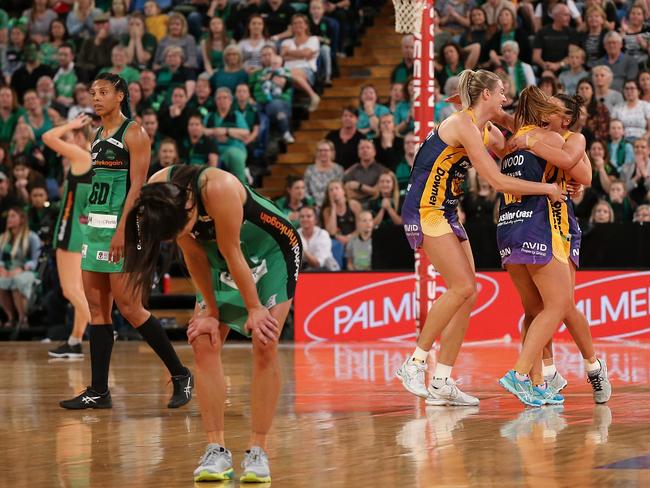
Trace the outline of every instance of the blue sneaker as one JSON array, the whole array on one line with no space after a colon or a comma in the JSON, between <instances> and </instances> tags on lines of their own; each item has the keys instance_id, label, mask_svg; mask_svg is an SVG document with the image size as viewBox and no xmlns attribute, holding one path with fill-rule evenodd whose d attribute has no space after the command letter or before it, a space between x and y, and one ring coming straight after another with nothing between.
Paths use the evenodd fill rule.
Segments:
<instances>
[{"instance_id":1,"label":"blue sneaker","mask_svg":"<svg viewBox=\"0 0 650 488\"><path fill-rule=\"evenodd\" d=\"M514 370L510 370L499 380L499 384L518 398L523 403L528 406L539 407L543 404L533 391L532 382L528 380L521 381L517 379L516 374Z\"/></svg>"},{"instance_id":2,"label":"blue sneaker","mask_svg":"<svg viewBox=\"0 0 650 488\"><path fill-rule=\"evenodd\" d=\"M536 386L533 387L533 392L536 398L546 405L560 405L564 403L564 397L554 391L554 390L547 386L547 387L543 389Z\"/></svg>"}]
</instances>

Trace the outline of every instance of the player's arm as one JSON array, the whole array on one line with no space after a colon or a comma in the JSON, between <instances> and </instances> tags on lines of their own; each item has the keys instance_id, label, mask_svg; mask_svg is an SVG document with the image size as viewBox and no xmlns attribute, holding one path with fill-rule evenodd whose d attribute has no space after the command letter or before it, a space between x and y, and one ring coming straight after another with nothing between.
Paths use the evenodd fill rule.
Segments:
<instances>
[{"instance_id":1,"label":"player's arm","mask_svg":"<svg viewBox=\"0 0 650 488\"><path fill-rule=\"evenodd\" d=\"M203 301L206 307L206 314L211 317L219 319L218 308L213 289L211 267L205 251L199 243L191 236L189 234L181 236L177 239L177 243L182 251L186 266L194 284L203 297Z\"/></svg>"},{"instance_id":2,"label":"player's arm","mask_svg":"<svg viewBox=\"0 0 650 488\"><path fill-rule=\"evenodd\" d=\"M485 178L488 183L498 192L520 195L547 195L553 202L566 200L559 188L553 184L532 182L518 179L502 174L499 170L496 163L488 153L483 143L482 137L475 125L470 123L469 117L465 115L460 115L450 122L452 133L455 137L466 150L473 166L481 177Z\"/></svg>"},{"instance_id":3,"label":"player's arm","mask_svg":"<svg viewBox=\"0 0 650 488\"><path fill-rule=\"evenodd\" d=\"M90 117L83 115L61 125L53 128L44 133L42 137L43 143L56 152L69 160L72 169L78 174L86 172L90 169L91 161L90 152L74 144L68 143L62 139L65 134L72 130L81 128L90 122Z\"/></svg>"},{"instance_id":4,"label":"player's arm","mask_svg":"<svg viewBox=\"0 0 650 488\"><path fill-rule=\"evenodd\" d=\"M486 126L488 131L489 138L488 143L488 148L495 154L500 158L504 158L508 152L507 150L505 138L502 132L492 123L488 122Z\"/></svg>"},{"instance_id":5,"label":"player's arm","mask_svg":"<svg viewBox=\"0 0 650 488\"><path fill-rule=\"evenodd\" d=\"M130 168L129 172L130 180L130 187L126 197L121 217L111 242L109 254L109 262L118 263L124 255L124 250L125 234L124 230L126 219L140 194L141 189L146 180L151 157L151 146L149 138L144 129L138 123L133 123L127 129L124 139L130 155Z\"/></svg>"},{"instance_id":6,"label":"player's arm","mask_svg":"<svg viewBox=\"0 0 650 488\"><path fill-rule=\"evenodd\" d=\"M243 219L243 207L240 192L242 185L234 176L223 172L218 178L208 179L204 192L210 197L205 199L207 212L212 218L215 224L218 248L226 261L228 269L234 280L242 297L248 312L248 317L245 327L264 344L278 340L280 330L278 326L278 322L263 305L260 300L252 274L241 250L240 241L241 226Z\"/></svg>"}]
</instances>

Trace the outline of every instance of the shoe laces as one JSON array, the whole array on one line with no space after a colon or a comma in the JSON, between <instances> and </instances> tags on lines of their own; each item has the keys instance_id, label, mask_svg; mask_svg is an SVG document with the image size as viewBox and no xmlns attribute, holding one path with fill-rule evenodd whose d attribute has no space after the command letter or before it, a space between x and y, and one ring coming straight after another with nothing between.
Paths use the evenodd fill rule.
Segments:
<instances>
[{"instance_id":1,"label":"shoe laces","mask_svg":"<svg viewBox=\"0 0 650 488\"><path fill-rule=\"evenodd\" d=\"M247 465L254 464L260 464L263 460L263 455L264 455L262 450L258 448L253 448L253 449L246 451L245 457L241 464L244 469Z\"/></svg>"},{"instance_id":2,"label":"shoe laces","mask_svg":"<svg viewBox=\"0 0 650 488\"><path fill-rule=\"evenodd\" d=\"M599 374L592 376L588 376L588 381L591 385L594 390L597 391L602 391L602 378L600 374L599 372Z\"/></svg>"},{"instance_id":3,"label":"shoe laces","mask_svg":"<svg viewBox=\"0 0 650 488\"><path fill-rule=\"evenodd\" d=\"M199 464L208 464L215 458L217 458L226 453L226 449L221 446L216 446L210 445L207 449L203 456L199 459Z\"/></svg>"}]
</instances>

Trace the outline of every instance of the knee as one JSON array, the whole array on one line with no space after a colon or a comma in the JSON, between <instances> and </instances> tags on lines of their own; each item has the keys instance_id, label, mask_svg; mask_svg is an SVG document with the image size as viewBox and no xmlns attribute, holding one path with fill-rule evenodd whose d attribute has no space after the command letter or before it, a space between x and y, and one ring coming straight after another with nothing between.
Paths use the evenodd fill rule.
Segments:
<instances>
[{"instance_id":1,"label":"knee","mask_svg":"<svg viewBox=\"0 0 650 488\"><path fill-rule=\"evenodd\" d=\"M118 309L120 313L124 318L127 321L134 326L138 326L142 323L141 319L143 308L141 304L133 301L116 301Z\"/></svg>"},{"instance_id":2,"label":"knee","mask_svg":"<svg viewBox=\"0 0 650 488\"><path fill-rule=\"evenodd\" d=\"M272 366L276 362L277 356L277 342L268 342L267 344L263 344L255 338L253 340L253 356L255 365L261 368L267 368Z\"/></svg>"},{"instance_id":3,"label":"knee","mask_svg":"<svg viewBox=\"0 0 650 488\"><path fill-rule=\"evenodd\" d=\"M196 366L200 369L204 369L209 368L209 365L214 361L219 359L221 348L221 342L219 342L215 345L212 344L209 335L201 335L194 340L191 345L194 353Z\"/></svg>"},{"instance_id":4,"label":"knee","mask_svg":"<svg viewBox=\"0 0 650 488\"><path fill-rule=\"evenodd\" d=\"M460 298L463 302L471 299L475 300L478 292L476 286L475 280L465 280L455 285L450 287L449 291Z\"/></svg>"}]
</instances>

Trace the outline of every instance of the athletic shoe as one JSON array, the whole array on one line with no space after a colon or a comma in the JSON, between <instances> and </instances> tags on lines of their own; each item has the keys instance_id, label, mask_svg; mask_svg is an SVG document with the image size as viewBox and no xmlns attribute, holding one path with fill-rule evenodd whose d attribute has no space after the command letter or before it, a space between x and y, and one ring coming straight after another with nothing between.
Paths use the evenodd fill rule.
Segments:
<instances>
[{"instance_id":1,"label":"athletic shoe","mask_svg":"<svg viewBox=\"0 0 650 488\"><path fill-rule=\"evenodd\" d=\"M287 144L291 144L295 143L295 139L292 134L288 131L283 134L283 141Z\"/></svg>"},{"instance_id":2,"label":"athletic shoe","mask_svg":"<svg viewBox=\"0 0 650 488\"><path fill-rule=\"evenodd\" d=\"M191 400L193 387L194 386L193 377L189 369L187 369L187 374L185 375L172 376L171 378L173 385L173 394L168 404L168 408L178 408L186 404Z\"/></svg>"},{"instance_id":3,"label":"athletic shoe","mask_svg":"<svg viewBox=\"0 0 650 488\"><path fill-rule=\"evenodd\" d=\"M308 107L308 111L310 112L314 112L318 107L321 100L319 96L318 95L314 95L312 99L311 97L310 103Z\"/></svg>"},{"instance_id":4,"label":"athletic shoe","mask_svg":"<svg viewBox=\"0 0 650 488\"><path fill-rule=\"evenodd\" d=\"M514 370L510 370L499 380L499 384L518 398L523 403L530 406L537 407L541 406L543 404L534 394L531 381L529 379L522 381L518 380Z\"/></svg>"},{"instance_id":5,"label":"athletic shoe","mask_svg":"<svg viewBox=\"0 0 650 488\"><path fill-rule=\"evenodd\" d=\"M608 377L607 367L604 360L598 359L601 366L599 370L589 373L588 374L588 381L591 385L593 390L593 396L595 403L600 404L605 403L610 399L612 391L611 384Z\"/></svg>"},{"instance_id":6,"label":"athletic shoe","mask_svg":"<svg viewBox=\"0 0 650 488\"><path fill-rule=\"evenodd\" d=\"M428 395L425 401L426 405L433 406L475 406L479 405L479 399L461 391L454 380L450 378L446 378L444 384L437 389L434 385L435 380L431 383L428 389Z\"/></svg>"},{"instance_id":7,"label":"athletic shoe","mask_svg":"<svg viewBox=\"0 0 650 488\"><path fill-rule=\"evenodd\" d=\"M194 481L222 481L231 480L234 476L234 470L232 464L232 456L231 452L219 444L213 443L208 445L204 454L199 461L199 465L194 472Z\"/></svg>"},{"instance_id":8,"label":"athletic shoe","mask_svg":"<svg viewBox=\"0 0 650 488\"><path fill-rule=\"evenodd\" d=\"M48 355L55 358L83 358L84 355L81 344L77 344L72 346L65 342L58 347L54 349L48 351Z\"/></svg>"},{"instance_id":9,"label":"athletic shoe","mask_svg":"<svg viewBox=\"0 0 650 488\"><path fill-rule=\"evenodd\" d=\"M415 395L426 399L429 395L425 383L425 373L427 369L426 363L412 360L412 358L408 358L396 372L396 376L401 380L405 389Z\"/></svg>"},{"instance_id":10,"label":"athletic shoe","mask_svg":"<svg viewBox=\"0 0 650 488\"><path fill-rule=\"evenodd\" d=\"M533 389L534 396L544 405L560 405L564 403L564 398L562 395L558 394L548 386L544 389L534 386Z\"/></svg>"},{"instance_id":11,"label":"athletic shoe","mask_svg":"<svg viewBox=\"0 0 650 488\"><path fill-rule=\"evenodd\" d=\"M558 393L567 386L568 382L557 370L553 375L549 376L545 376L544 379L547 384L547 388L551 389L556 393Z\"/></svg>"},{"instance_id":12,"label":"athletic shoe","mask_svg":"<svg viewBox=\"0 0 650 488\"><path fill-rule=\"evenodd\" d=\"M82 409L108 409L112 408L112 401L109 389L103 394L98 393L90 387L86 387L88 388L77 397L59 402L59 404L62 408L75 410Z\"/></svg>"},{"instance_id":13,"label":"athletic shoe","mask_svg":"<svg viewBox=\"0 0 650 488\"><path fill-rule=\"evenodd\" d=\"M240 478L240 482L245 482L266 483L271 482L271 478L268 457L262 448L256 446L246 451L245 458L241 465L243 469L243 473Z\"/></svg>"}]
</instances>

